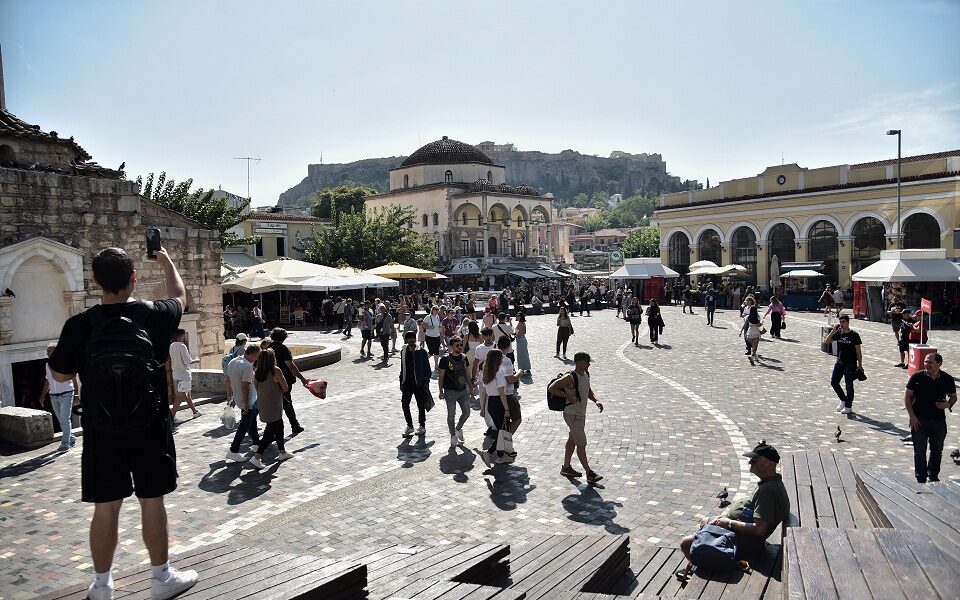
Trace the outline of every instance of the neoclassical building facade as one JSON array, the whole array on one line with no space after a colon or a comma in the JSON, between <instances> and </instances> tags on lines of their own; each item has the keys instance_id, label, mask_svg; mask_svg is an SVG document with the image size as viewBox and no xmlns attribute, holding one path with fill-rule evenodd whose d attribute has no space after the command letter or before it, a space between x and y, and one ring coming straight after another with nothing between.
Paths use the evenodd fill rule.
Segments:
<instances>
[{"instance_id":1,"label":"neoclassical building facade","mask_svg":"<svg viewBox=\"0 0 960 600\"><path fill-rule=\"evenodd\" d=\"M412 208L415 214L411 228L432 237L441 264L449 264L461 259L469 259L481 266L513 260L533 260L560 261L568 256L566 227L553 221L552 198L527 185L511 186L506 181L504 167L496 164L485 154L474 146L445 137L425 145L404 160L401 166L390 171L390 188L388 192L369 197L364 202L368 211L398 204Z\"/></svg>"},{"instance_id":2,"label":"neoclassical building facade","mask_svg":"<svg viewBox=\"0 0 960 600\"><path fill-rule=\"evenodd\" d=\"M899 229L897 219L897 158L875 162L808 169L795 164L772 166L755 177L727 181L708 189L663 195L655 215L661 234L661 262L684 274L692 262L708 259L718 264L739 264L748 268L747 281L768 289L770 261L775 254L780 262L823 262L824 282L851 288L851 275L878 260L881 250L896 249L899 234L903 248L946 248L948 258L960 257L960 229L956 204L960 198L960 150L901 158L901 204Z\"/></svg>"}]
</instances>

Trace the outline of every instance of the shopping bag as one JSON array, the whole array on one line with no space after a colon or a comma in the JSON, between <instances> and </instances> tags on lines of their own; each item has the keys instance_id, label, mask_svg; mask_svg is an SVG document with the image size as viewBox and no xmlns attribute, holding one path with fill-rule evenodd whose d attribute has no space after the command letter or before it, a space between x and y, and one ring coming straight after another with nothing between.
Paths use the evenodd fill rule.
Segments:
<instances>
[{"instance_id":1,"label":"shopping bag","mask_svg":"<svg viewBox=\"0 0 960 600\"><path fill-rule=\"evenodd\" d=\"M235 408L228 403L224 408L221 417L221 421L224 427L230 430L235 429L237 425L237 417Z\"/></svg>"},{"instance_id":2,"label":"shopping bag","mask_svg":"<svg viewBox=\"0 0 960 600\"><path fill-rule=\"evenodd\" d=\"M316 397L323 399L326 397L326 393L328 382L322 379L317 379L313 380L309 380L306 385L307 389Z\"/></svg>"},{"instance_id":3,"label":"shopping bag","mask_svg":"<svg viewBox=\"0 0 960 600\"><path fill-rule=\"evenodd\" d=\"M508 454L514 454L514 448L512 440L512 433L505 428L501 428L498 432L496 451Z\"/></svg>"}]
</instances>

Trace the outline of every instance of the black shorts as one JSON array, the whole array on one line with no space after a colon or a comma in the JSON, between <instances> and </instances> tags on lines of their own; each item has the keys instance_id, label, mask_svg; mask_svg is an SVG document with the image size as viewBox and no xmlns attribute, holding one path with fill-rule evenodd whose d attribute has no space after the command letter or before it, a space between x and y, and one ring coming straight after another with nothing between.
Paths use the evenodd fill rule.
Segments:
<instances>
[{"instance_id":1,"label":"black shorts","mask_svg":"<svg viewBox=\"0 0 960 600\"><path fill-rule=\"evenodd\" d=\"M428 351L430 356L439 356L440 352L440 343L441 339L439 336L437 337L426 336L425 338Z\"/></svg>"},{"instance_id":2,"label":"black shorts","mask_svg":"<svg viewBox=\"0 0 960 600\"><path fill-rule=\"evenodd\" d=\"M902 335L898 343L898 348L900 352L909 352L909 347L910 341L908 336Z\"/></svg>"},{"instance_id":3,"label":"black shorts","mask_svg":"<svg viewBox=\"0 0 960 600\"><path fill-rule=\"evenodd\" d=\"M373 339L373 331L368 329L363 329L365 330L361 330L362 338L364 340Z\"/></svg>"},{"instance_id":4,"label":"black shorts","mask_svg":"<svg viewBox=\"0 0 960 600\"><path fill-rule=\"evenodd\" d=\"M135 435L121 436L101 433L88 428L84 429L81 465L82 501L100 503L124 499L135 493L138 498L150 498L161 497L174 491L177 486L177 478L175 446L168 414L164 411L157 424L146 431Z\"/></svg>"}]
</instances>

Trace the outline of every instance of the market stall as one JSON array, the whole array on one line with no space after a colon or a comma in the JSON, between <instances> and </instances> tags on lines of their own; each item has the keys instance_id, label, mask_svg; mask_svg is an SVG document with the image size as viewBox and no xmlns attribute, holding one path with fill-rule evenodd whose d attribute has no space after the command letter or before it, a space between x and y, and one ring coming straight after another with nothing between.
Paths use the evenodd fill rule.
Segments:
<instances>
[{"instance_id":1,"label":"market stall","mask_svg":"<svg viewBox=\"0 0 960 600\"><path fill-rule=\"evenodd\" d=\"M655 298L659 303L663 301L665 279L674 279L679 277L679 273L665 265L657 258L634 258L624 260L624 265L608 276L611 283L617 281L624 281L629 286L633 288L633 294L644 300Z\"/></svg>"},{"instance_id":2,"label":"market stall","mask_svg":"<svg viewBox=\"0 0 960 600\"><path fill-rule=\"evenodd\" d=\"M955 262L946 259L946 249L882 250L880 260L852 275L854 290L854 314L862 315L872 321L885 321L890 303L900 300L911 310L919 308L921 298L930 298L933 304L931 318L933 323L953 325L959 321L958 298L960 294L960 269Z\"/></svg>"}]
</instances>

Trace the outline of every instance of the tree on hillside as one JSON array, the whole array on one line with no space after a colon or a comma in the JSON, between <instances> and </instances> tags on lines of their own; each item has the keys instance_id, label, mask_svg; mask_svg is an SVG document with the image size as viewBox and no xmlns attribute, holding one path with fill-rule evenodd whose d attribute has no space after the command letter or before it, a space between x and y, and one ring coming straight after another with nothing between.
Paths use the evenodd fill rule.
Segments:
<instances>
[{"instance_id":1,"label":"tree on hillside","mask_svg":"<svg viewBox=\"0 0 960 600\"><path fill-rule=\"evenodd\" d=\"M609 227L610 223L603 213L597 213L599 214L584 219L581 224L587 232L592 232Z\"/></svg>"},{"instance_id":2,"label":"tree on hillside","mask_svg":"<svg viewBox=\"0 0 960 600\"><path fill-rule=\"evenodd\" d=\"M611 209L606 215L612 227L633 227L645 225L649 222L643 218L651 216L658 205L658 198L653 196L638 194L624 200L617 206Z\"/></svg>"},{"instance_id":3,"label":"tree on hillside","mask_svg":"<svg viewBox=\"0 0 960 600\"><path fill-rule=\"evenodd\" d=\"M376 194L377 190L371 186L361 185L347 180L334 188L325 188L315 195L315 199L311 211L313 216L321 218L330 218L336 213L346 214L352 211L363 212L364 208L364 199L368 196Z\"/></svg>"},{"instance_id":4,"label":"tree on hillside","mask_svg":"<svg viewBox=\"0 0 960 600\"><path fill-rule=\"evenodd\" d=\"M660 249L660 237L659 228L655 227L643 227L635 231L631 232L620 246L620 250L627 256L634 257L658 257Z\"/></svg>"},{"instance_id":5,"label":"tree on hillside","mask_svg":"<svg viewBox=\"0 0 960 600\"><path fill-rule=\"evenodd\" d=\"M415 232L410 226L415 216L413 210L406 207L392 206L381 210L367 211L336 212L332 215L334 226L312 231L311 237L298 237L298 243L307 261L327 265L347 265L362 269L369 269L392 261L420 268L432 269L437 259L433 243L429 237Z\"/></svg>"},{"instance_id":6,"label":"tree on hillside","mask_svg":"<svg viewBox=\"0 0 960 600\"><path fill-rule=\"evenodd\" d=\"M597 208L603 210L607 208L609 201L609 195L602 191L598 191L593 194L591 198L590 206L593 208Z\"/></svg>"},{"instance_id":7,"label":"tree on hillside","mask_svg":"<svg viewBox=\"0 0 960 600\"><path fill-rule=\"evenodd\" d=\"M164 171L155 179L154 173L149 173L145 182L141 176L137 177L136 182L139 192L150 201L181 214L203 225L206 229L217 231L222 247L250 245L256 243L258 238L254 236L242 238L227 230L243 222L246 218L243 212L251 200L246 198L240 206L228 206L228 197L214 198L214 190L205 191L201 188L190 192L194 180L188 179L179 183L167 178Z\"/></svg>"},{"instance_id":8,"label":"tree on hillside","mask_svg":"<svg viewBox=\"0 0 960 600\"><path fill-rule=\"evenodd\" d=\"M572 205L573 207L582 208L586 208L589 203L589 197L584 193L578 193L574 198Z\"/></svg>"}]
</instances>

